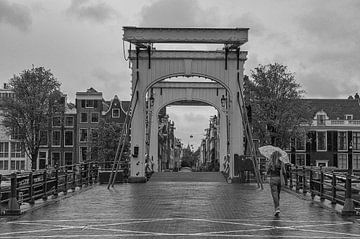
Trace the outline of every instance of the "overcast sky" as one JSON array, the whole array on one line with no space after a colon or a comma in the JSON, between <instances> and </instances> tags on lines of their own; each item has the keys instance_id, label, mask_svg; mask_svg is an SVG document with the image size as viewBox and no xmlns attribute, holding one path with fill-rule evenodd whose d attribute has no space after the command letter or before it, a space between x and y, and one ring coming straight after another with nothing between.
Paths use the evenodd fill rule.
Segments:
<instances>
[{"instance_id":1,"label":"overcast sky","mask_svg":"<svg viewBox=\"0 0 360 239\"><path fill-rule=\"evenodd\" d=\"M0 0L0 79L5 82L14 75L34 65L49 68L62 84L62 91L68 94L70 101L74 100L76 91L83 91L90 87L103 92L104 98L110 100L116 93L121 99L130 100L130 74L128 63L124 60L122 42L122 26L183 27L249 27L249 42L244 45L243 50L248 50L248 60L245 65L245 73L249 74L250 70L258 65L278 62L285 65L296 74L296 78L306 92L306 97L319 98L345 98L356 93L360 88L360 1L355 0L200 0L49 0ZM184 111L177 109L171 111L171 116L175 121L178 133L184 132L193 132L194 136L201 135L208 122L208 109L194 109ZM204 124L202 128L195 124L187 124L194 119ZM186 142L189 133L179 136Z\"/></svg>"}]
</instances>

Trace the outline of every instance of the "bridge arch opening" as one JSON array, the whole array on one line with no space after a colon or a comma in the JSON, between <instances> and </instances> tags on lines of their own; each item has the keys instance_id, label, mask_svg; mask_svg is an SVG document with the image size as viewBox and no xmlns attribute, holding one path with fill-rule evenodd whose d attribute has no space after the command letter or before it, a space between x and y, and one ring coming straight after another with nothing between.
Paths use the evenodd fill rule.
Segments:
<instances>
[{"instance_id":1,"label":"bridge arch opening","mask_svg":"<svg viewBox=\"0 0 360 239\"><path fill-rule=\"evenodd\" d=\"M158 165L158 171L220 171L220 148L219 137L220 133L219 118L219 112L214 106L204 101L192 101L191 104L183 105L183 101L173 101L163 107L158 111L157 118L159 123L158 138L158 162L154 163Z\"/></svg>"}]
</instances>

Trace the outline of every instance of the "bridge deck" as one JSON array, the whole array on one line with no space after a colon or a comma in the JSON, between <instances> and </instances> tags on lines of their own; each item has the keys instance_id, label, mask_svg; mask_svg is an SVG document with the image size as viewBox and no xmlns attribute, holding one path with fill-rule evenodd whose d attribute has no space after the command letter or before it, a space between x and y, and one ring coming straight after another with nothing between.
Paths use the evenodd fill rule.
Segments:
<instances>
[{"instance_id":1,"label":"bridge deck","mask_svg":"<svg viewBox=\"0 0 360 239\"><path fill-rule=\"evenodd\" d=\"M282 213L279 219L273 216L273 205L267 183L264 190L259 190L256 185L234 184L228 184L224 181L213 180L214 175L209 174L203 178L210 177L207 181L176 181L170 177L166 180L155 180L145 184L120 184L110 191L104 186L98 186L52 205L25 214L13 220L1 219L0 228L0 238L130 238L227 238L231 237L242 238L360 238L360 228L356 219L348 220L314 203L300 199L292 194L283 192L281 196L281 207Z\"/></svg>"}]
</instances>

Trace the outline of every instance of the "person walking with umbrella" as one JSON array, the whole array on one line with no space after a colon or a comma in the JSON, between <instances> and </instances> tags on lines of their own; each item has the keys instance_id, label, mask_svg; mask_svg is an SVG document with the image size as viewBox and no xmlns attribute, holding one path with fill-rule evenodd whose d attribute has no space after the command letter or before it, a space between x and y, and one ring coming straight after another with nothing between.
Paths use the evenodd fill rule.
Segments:
<instances>
[{"instance_id":1,"label":"person walking with umbrella","mask_svg":"<svg viewBox=\"0 0 360 239\"><path fill-rule=\"evenodd\" d=\"M285 184L284 175L286 173L284 164L281 160L282 155L279 151L275 151L271 154L269 162L267 165L267 173L270 177L270 187L275 209L275 216L279 216L280 212L280 197L281 187Z\"/></svg>"}]
</instances>

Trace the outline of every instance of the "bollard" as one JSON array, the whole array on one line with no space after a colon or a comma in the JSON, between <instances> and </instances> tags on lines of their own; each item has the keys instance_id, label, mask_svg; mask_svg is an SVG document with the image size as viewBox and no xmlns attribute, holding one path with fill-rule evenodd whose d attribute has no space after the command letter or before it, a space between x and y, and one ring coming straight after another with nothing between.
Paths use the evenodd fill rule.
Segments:
<instances>
[{"instance_id":1,"label":"bollard","mask_svg":"<svg viewBox=\"0 0 360 239\"><path fill-rule=\"evenodd\" d=\"M336 176L333 170L332 176L333 174L332 179L332 197L331 204L336 204L337 200L336 202Z\"/></svg>"},{"instance_id":2,"label":"bollard","mask_svg":"<svg viewBox=\"0 0 360 239\"><path fill-rule=\"evenodd\" d=\"M35 200L34 202L33 193L34 193L33 190L34 192L33 188L34 190L33 185L34 181L33 178L33 174L31 171L29 174L29 204L34 204Z\"/></svg>"},{"instance_id":3,"label":"bollard","mask_svg":"<svg viewBox=\"0 0 360 239\"><path fill-rule=\"evenodd\" d=\"M17 178L16 173L12 173L11 176L11 186L10 197L8 203L8 209L5 210L5 214L8 215L20 215L21 213L20 207L17 200L16 196L17 192Z\"/></svg>"},{"instance_id":4,"label":"bollard","mask_svg":"<svg viewBox=\"0 0 360 239\"><path fill-rule=\"evenodd\" d=\"M48 198L47 193L47 173L45 170L43 173L43 196L42 198L45 202Z\"/></svg>"},{"instance_id":5,"label":"bollard","mask_svg":"<svg viewBox=\"0 0 360 239\"><path fill-rule=\"evenodd\" d=\"M343 214L341 215L348 216L355 215L356 213L354 206L354 203L352 198L351 185L351 174L349 173L347 173L346 177L346 181L345 188L346 186L345 197L345 201L344 206L341 213Z\"/></svg>"}]
</instances>

